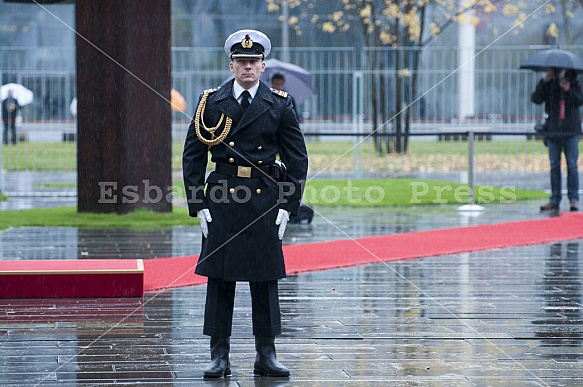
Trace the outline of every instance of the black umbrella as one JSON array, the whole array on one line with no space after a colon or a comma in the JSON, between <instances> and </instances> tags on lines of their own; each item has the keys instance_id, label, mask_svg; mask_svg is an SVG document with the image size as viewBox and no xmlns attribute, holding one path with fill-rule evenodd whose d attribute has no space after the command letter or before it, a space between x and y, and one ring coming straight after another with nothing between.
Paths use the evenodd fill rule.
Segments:
<instances>
[{"instance_id":1,"label":"black umbrella","mask_svg":"<svg viewBox=\"0 0 583 387\"><path fill-rule=\"evenodd\" d=\"M527 59L520 65L520 69L528 69L536 71L545 71L550 67L564 69L570 69L578 71L583 71L583 59L572 53L564 50L556 49L550 49L548 50L540 51Z\"/></svg>"}]
</instances>

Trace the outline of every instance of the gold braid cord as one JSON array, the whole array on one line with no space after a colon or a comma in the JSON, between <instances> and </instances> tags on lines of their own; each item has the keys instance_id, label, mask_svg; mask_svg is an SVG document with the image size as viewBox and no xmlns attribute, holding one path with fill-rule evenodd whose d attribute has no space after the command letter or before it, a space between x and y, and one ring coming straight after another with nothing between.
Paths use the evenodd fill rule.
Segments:
<instances>
[{"instance_id":1,"label":"gold braid cord","mask_svg":"<svg viewBox=\"0 0 583 387\"><path fill-rule=\"evenodd\" d=\"M196 134L198 138L202 143L207 144L209 148L218 144L222 142L226 137L229 133L231 128L232 123L232 119L227 116L224 129L219 136L215 139L215 131L219 128L223 121L225 115L223 112L220 119L216 126L209 128L205 125L203 118L209 91L205 89L203 96L197 109L195 115L195 128ZM210 140L203 137L201 133L200 127L201 123L205 130L211 134L211 138Z\"/></svg>"}]
</instances>

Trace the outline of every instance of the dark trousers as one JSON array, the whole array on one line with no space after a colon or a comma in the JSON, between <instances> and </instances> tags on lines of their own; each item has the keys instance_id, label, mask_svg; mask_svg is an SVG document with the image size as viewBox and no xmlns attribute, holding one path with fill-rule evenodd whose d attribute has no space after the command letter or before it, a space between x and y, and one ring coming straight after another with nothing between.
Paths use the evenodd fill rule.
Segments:
<instances>
[{"instance_id":1,"label":"dark trousers","mask_svg":"<svg viewBox=\"0 0 583 387\"><path fill-rule=\"evenodd\" d=\"M8 121L8 123L4 123L4 131L3 140L5 144L9 144L9 134L11 134L11 140L12 144L16 144L17 143L16 132L16 126L14 122L12 122Z\"/></svg>"},{"instance_id":2,"label":"dark trousers","mask_svg":"<svg viewBox=\"0 0 583 387\"><path fill-rule=\"evenodd\" d=\"M231 337L233 311L235 294L236 282L232 281L226 281L208 277L203 334L213 337ZM281 319L278 294L278 281L249 282L250 291L252 300L252 313L253 335L258 336L275 336L281 334Z\"/></svg>"},{"instance_id":3,"label":"dark trousers","mask_svg":"<svg viewBox=\"0 0 583 387\"><path fill-rule=\"evenodd\" d=\"M562 191L561 187L562 183L561 170L561 155L564 151L567 167L567 189L569 201L579 202L579 176L577 168L578 152L578 147L579 135L572 135L574 136L564 137L547 138L547 145L549 150L551 191L550 203L560 204L562 197Z\"/></svg>"}]
</instances>

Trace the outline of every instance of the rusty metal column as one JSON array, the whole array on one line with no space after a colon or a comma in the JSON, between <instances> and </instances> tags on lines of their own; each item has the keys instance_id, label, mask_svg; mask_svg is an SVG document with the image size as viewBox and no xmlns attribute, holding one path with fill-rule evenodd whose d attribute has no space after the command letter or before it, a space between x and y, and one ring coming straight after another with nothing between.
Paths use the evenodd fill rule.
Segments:
<instances>
[{"instance_id":1,"label":"rusty metal column","mask_svg":"<svg viewBox=\"0 0 583 387\"><path fill-rule=\"evenodd\" d=\"M164 212L171 212L171 112L170 99L171 81L170 0L85 0L76 2L76 25L78 125L77 138L78 212L125 213L141 208Z\"/></svg>"}]
</instances>

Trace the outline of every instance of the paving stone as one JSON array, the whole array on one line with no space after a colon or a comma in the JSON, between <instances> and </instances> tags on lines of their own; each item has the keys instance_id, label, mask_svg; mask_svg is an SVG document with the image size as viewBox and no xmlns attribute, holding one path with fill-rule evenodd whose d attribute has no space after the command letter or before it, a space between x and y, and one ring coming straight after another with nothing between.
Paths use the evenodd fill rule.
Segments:
<instances>
[{"instance_id":1,"label":"paving stone","mask_svg":"<svg viewBox=\"0 0 583 387\"><path fill-rule=\"evenodd\" d=\"M583 267L581 240L494 250L305 273L280 281L283 334L276 339L278 359L292 371L291 379L253 377L254 345L252 334L250 296L247 284L237 285L231 356L233 376L212 382L201 378L209 359L209 340L202 335L205 289L202 285L146 294L142 299L0 300L0 385L27 386L41 382L42 386L122 384L232 386L328 386L497 386L573 386L583 384ZM0 233L0 244L3 257L61 259L63 254L100 253L105 257L121 257L197 254L200 230L187 227L159 234L83 232L60 228L46 232L32 228ZM290 227L286 244L343 238L347 236L324 224L323 217L331 219L357 237L438 228L541 217L535 208L509 206L513 209L494 208L481 218L463 220L455 210L414 208L408 211L367 210L360 214L368 223L348 218L344 209L321 210L312 225ZM53 249L41 248L54 239Z\"/></svg>"}]
</instances>

